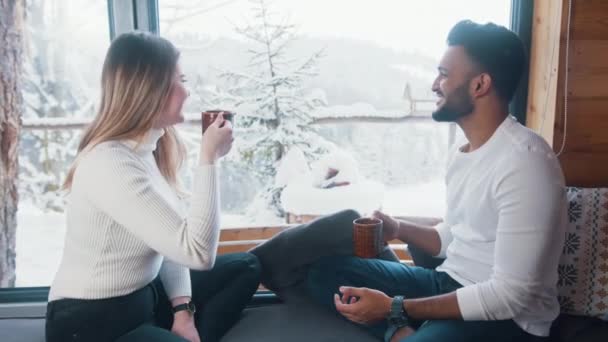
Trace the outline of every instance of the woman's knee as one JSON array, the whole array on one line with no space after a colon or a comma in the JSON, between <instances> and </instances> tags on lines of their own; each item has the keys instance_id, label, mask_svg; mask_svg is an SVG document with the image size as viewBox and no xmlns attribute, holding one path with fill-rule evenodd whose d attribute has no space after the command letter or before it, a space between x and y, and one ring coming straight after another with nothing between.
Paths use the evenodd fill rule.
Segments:
<instances>
[{"instance_id":1,"label":"woman's knee","mask_svg":"<svg viewBox=\"0 0 608 342\"><path fill-rule=\"evenodd\" d=\"M239 253L240 261L240 267L239 274L248 278L250 278L258 282L260 278L261 272L261 265L258 257L251 253L246 252L244 253Z\"/></svg>"},{"instance_id":2,"label":"woman's knee","mask_svg":"<svg viewBox=\"0 0 608 342\"><path fill-rule=\"evenodd\" d=\"M348 209L337 212L335 215L345 219L345 220L349 221L349 222L361 217L360 213L357 211L353 209Z\"/></svg>"}]
</instances>

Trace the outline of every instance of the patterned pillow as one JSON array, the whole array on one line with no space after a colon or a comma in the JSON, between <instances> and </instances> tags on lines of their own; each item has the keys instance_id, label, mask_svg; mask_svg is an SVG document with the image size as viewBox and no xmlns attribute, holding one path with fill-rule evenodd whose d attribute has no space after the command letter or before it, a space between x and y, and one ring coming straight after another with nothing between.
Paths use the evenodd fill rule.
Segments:
<instances>
[{"instance_id":1,"label":"patterned pillow","mask_svg":"<svg viewBox=\"0 0 608 342\"><path fill-rule=\"evenodd\" d=\"M577 188L569 187L567 193L569 204L568 212L569 222L566 232L564 249L559 262L558 298L560 303L562 313L596 317L608 321L608 188Z\"/></svg>"}]
</instances>

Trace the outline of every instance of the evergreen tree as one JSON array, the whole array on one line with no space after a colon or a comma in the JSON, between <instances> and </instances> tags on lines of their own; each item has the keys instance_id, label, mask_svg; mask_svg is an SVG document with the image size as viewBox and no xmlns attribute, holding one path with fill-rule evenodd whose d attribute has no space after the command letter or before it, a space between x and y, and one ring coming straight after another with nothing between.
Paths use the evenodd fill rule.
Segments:
<instances>
[{"instance_id":1,"label":"evergreen tree","mask_svg":"<svg viewBox=\"0 0 608 342\"><path fill-rule=\"evenodd\" d=\"M284 21L276 22L275 15L264 0L249 0L252 5L253 22L236 29L238 33L251 44L248 52L250 56L249 64L241 71L227 71L222 73L221 78L227 82L227 89L220 91L216 89L211 90L214 103L227 104L236 109L240 140L238 148L240 161L267 185L260 195L263 200L256 202L268 205L280 216L284 216L279 199L281 188L274 185L274 176L278 165L287 151L296 146L302 150L309 159L314 159L327 150L325 140L319 135L310 115L315 109L326 104L323 94L306 88L305 82L316 75L318 60L323 56L323 51L318 51L303 60L291 59L288 52L291 43L297 38L294 26Z\"/></svg>"}]
</instances>

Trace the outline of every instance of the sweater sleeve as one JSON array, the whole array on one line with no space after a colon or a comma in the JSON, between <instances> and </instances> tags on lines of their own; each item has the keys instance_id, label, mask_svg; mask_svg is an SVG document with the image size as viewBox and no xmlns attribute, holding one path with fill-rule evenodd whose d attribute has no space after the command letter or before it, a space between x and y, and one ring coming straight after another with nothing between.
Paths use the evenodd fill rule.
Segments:
<instances>
[{"instance_id":1,"label":"sweater sleeve","mask_svg":"<svg viewBox=\"0 0 608 342\"><path fill-rule=\"evenodd\" d=\"M182 265L173 262L165 257L159 273L159 275L168 298L171 299L184 296L190 297L192 296L191 285L190 272L188 268Z\"/></svg>"},{"instance_id":2,"label":"sweater sleeve","mask_svg":"<svg viewBox=\"0 0 608 342\"><path fill-rule=\"evenodd\" d=\"M517 156L517 161L510 159L510 164L502 165L500 174L494 187L498 217L498 225L496 235L493 272L489 280L461 288L457 290L457 299L464 320L501 320L514 318L525 312L530 303L540 300L545 300L555 292L557 273L557 264L562 248L566 209L565 190L563 176L554 154L537 151L528 151Z\"/></svg>"},{"instance_id":3,"label":"sweater sleeve","mask_svg":"<svg viewBox=\"0 0 608 342\"><path fill-rule=\"evenodd\" d=\"M440 223L434 227L437 232L439 236L441 245L439 253L434 257L445 258L446 256L446 252L449 245L452 241L453 237L449 223L444 221Z\"/></svg>"},{"instance_id":4,"label":"sweater sleeve","mask_svg":"<svg viewBox=\"0 0 608 342\"><path fill-rule=\"evenodd\" d=\"M179 264L195 269L210 269L214 266L219 237L219 192L215 166L211 165L196 167L193 172L193 186L187 218L182 217L153 187L145 166L141 160L126 149L115 147L94 150L82 159L75 173L75 181L81 182L81 188L87 192L87 198L99 209L103 211L134 235L160 254Z\"/></svg>"}]
</instances>

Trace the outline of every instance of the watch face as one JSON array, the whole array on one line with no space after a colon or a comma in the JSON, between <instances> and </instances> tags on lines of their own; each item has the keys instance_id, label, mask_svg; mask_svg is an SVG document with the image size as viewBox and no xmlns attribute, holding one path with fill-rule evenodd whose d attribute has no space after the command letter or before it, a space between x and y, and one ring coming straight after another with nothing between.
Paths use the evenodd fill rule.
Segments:
<instances>
[{"instance_id":1,"label":"watch face","mask_svg":"<svg viewBox=\"0 0 608 342\"><path fill-rule=\"evenodd\" d=\"M403 307L403 300L404 300L402 296L397 296L392 300L391 311L388 320L391 325L400 327L408 324L408 320Z\"/></svg>"},{"instance_id":2,"label":"watch face","mask_svg":"<svg viewBox=\"0 0 608 342\"><path fill-rule=\"evenodd\" d=\"M196 308L194 302L190 301L191 302L187 303L188 307L188 311L193 314L196 312Z\"/></svg>"}]
</instances>

